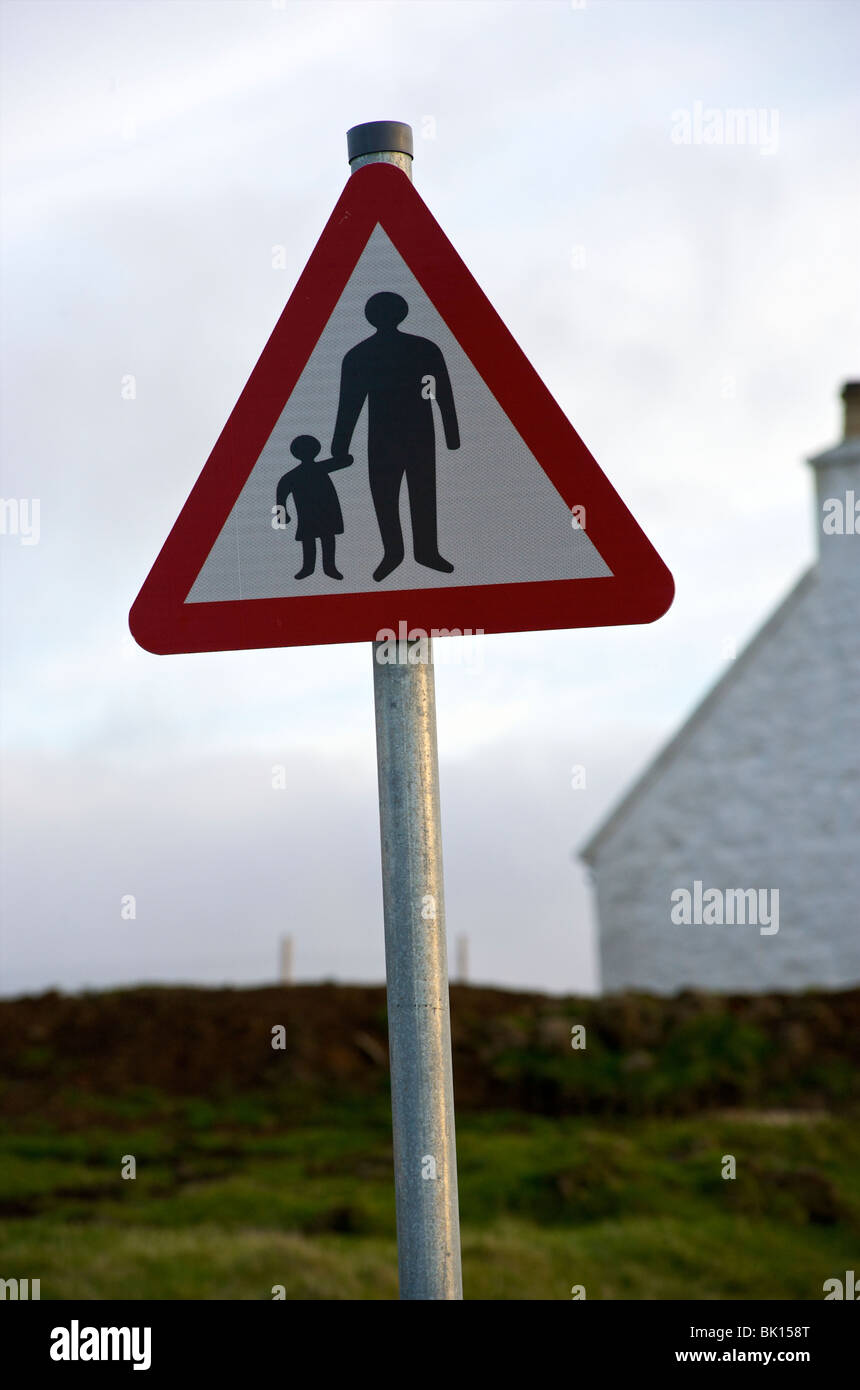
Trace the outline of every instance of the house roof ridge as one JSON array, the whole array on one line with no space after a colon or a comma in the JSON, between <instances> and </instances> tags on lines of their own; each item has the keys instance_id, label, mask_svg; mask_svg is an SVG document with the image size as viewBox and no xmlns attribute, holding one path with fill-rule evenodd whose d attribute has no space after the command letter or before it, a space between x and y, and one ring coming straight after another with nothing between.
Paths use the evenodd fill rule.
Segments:
<instances>
[{"instance_id":1,"label":"house roof ridge","mask_svg":"<svg viewBox=\"0 0 860 1390\"><path fill-rule=\"evenodd\" d=\"M627 813L645 790L673 759L692 731L736 680L764 642L775 634L800 599L818 580L820 565L814 564L803 572L789 591L756 631L739 654L710 687L677 729L645 767L630 787L578 851L579 858L590 865L600 843Z\"/></svg>"}]
</instances>

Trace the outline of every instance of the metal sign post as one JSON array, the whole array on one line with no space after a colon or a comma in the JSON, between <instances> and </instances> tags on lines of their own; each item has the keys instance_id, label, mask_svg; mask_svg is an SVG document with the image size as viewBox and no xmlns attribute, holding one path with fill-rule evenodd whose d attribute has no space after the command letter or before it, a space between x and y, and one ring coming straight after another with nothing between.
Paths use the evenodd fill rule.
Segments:
<instances>
[{"instance_id":1,"label":"metal sign post","mask_svg":"<svg viewBox=\"0 0 860 1390\"><path fill-rule=\"evenodd\" d=\"M428 637L422 642L373 643L374 685L382 861L388 1015L400 1296L405 1300L462 1299L462 1286L436 726L432 644ZM351 171L369 162L395 163L411 177L412 131L400 122L374 122L354 127L347 133Z\"/></svg>"}]
</instances>

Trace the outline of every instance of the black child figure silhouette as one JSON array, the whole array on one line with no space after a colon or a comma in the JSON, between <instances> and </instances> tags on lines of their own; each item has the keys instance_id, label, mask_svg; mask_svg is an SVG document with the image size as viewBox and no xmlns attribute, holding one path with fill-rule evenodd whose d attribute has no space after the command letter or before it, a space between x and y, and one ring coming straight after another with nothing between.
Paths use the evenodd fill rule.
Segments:
<instances>
[{"instance_id":1,"label":"black child figure silhouette","mask_svg":"<svg viewBox=\"0 0 860 1390\"><path fill-rule=\"evenodd\" d=\"M297 516L296 540L301 542L303 549L303 565L294 578L302 579L314 574L316 561L316 538L320 540L323 572L328 576L340 580L344 577L335 566L336 535L344 532L342 513L336 490L329 476L329 472L349 466L353 461L351 454L342 454L338 459L316 460L322 445L314 436L300 435L291 442L290 453L301 461L299 465L283 475L277 485L276 504L283 509L283 521L290 521L286 511L286 500L292 492Z\"/></svg>"}]
</instances>

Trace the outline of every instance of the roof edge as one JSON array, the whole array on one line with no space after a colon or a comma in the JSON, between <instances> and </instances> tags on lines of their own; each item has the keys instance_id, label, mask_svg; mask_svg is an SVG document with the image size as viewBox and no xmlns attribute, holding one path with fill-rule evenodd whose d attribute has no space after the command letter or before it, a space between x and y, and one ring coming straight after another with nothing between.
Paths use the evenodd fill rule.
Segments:
<instances>
[{"instance_id":1,"label":"roof edge","mask_svg":"<svg viewBox=\"0 0 860 1390\"><path fill-rule=\"evenodd\" d=\"M850 436L832 447L814 455L807 457L806 461L813 469L829 465L837 465L848 463L860 462L860 436Z\"/></svg>"},{"instance_id":2,"label":"roof edge","mask_svg":"<svg viewBox=\"0 0 860 1390\"><path fill-rule=\"evenodd\" d=\"M790 612L818 578L819 567L816 563L804 572L778 606L758 629L730 666L709 689L675 733L645 767L629 789L615 805L597 829L577 852L579 858L588 865L592 864L601 844L671 761L689 736L729 686L734 683L760 646L777 631Z\"/></svg>"}]
</instances>

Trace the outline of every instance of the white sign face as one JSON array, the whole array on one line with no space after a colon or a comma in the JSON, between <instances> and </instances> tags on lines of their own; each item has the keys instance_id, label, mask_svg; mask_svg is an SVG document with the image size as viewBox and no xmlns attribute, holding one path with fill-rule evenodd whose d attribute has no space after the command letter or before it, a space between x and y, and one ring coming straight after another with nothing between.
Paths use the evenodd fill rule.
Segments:
<instances>
[{"instance_id":1,"label":"white sign face","mask_svg":"<svg viewBox=\"0 0 860 1390\"><path fill-rule=\"evenodd\" d=\"M187 597L185 604L581 579L609 577L610 569L528 448L381 226L377 224L310 358Z\"/></svg>"}]
</instances>

